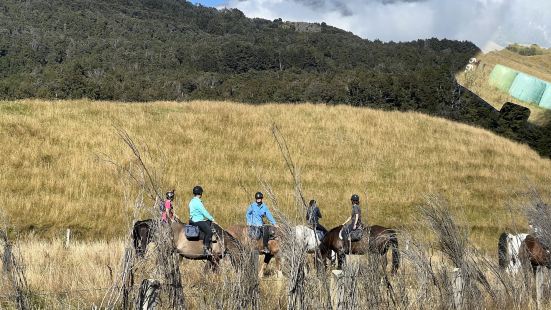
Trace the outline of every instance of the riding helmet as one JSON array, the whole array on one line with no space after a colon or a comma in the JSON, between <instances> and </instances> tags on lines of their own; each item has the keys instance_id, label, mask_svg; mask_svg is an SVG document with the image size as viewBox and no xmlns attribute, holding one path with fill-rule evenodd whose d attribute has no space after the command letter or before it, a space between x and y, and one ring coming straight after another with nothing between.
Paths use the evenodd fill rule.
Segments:
<instances>
[{"instance_id":1,"label":"riding helmet","mask_svg":"<svg viewBox=\"0 0 551 310\"><path fill-rule=\"evenodd\" d=\"M193 194L196 195L202 195L203 191L202 187L198 185L194 187L193 190Z\"/></svg>"},{"instance_id":2,"label":"riding helmet","mask_svg":"<svg viewBox=\"0 0 551 310\"><path fill-rule=\"evenodd\" d=\"M359 202L360 198L359 200L359 195L355 194L354 193L351 197L351 201L354 202Z\"/></svg>"},{"instance_id":3,"label":"riding helmet","mask_svg":"<svg viewBox=\"0 0 551 310\"><path fill-rule=\"evenodd\" d=\"M172 200L174 197L174 190L170 191L166 193L166 198L170 200Z\"/></svg>"},{"instance_id":4,"label":"riding helmet","mask_svg":"<svg viewBox=\"0 0 551 310\"><path fill-rule=\"evenodd\" d=\"M261 192L257 192L255 195L255 199L263 199L263 194Z\"/></svg>"}]
</instances>

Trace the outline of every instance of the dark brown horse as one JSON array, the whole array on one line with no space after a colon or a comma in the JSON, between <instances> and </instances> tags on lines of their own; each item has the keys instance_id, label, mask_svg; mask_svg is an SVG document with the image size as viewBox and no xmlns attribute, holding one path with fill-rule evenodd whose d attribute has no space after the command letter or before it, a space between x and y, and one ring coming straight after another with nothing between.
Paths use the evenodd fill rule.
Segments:
<instances>
[{"instance_id":1,"label":"dark brown horse","mask_svg":"<svg viewBox=\"0 0 551 310\"><path fill-rule=\"evenodd\" d=\"M527 235L523 242L521 244L519 251L520 260L526 265L529 263L534 273L537 271L537 266L542 266L551 269L551 256L550 252L537 238L532 235Z\"/></svg>"},{"instance_id":2,"label":"dark brown horse","mask_svg":"<svg viewBox=\"0 0 551 310\"><path fill-rule=\"evenodd\" d=\"M264 255L264 262L261 266L258 274L261 278L264 274L265 267L269 264L272 258L274 258L276 266L277 277L281 277L281 259L279 254L280 250L279 242L277 239L268 241L268 247L269 253L263 253L263 242L261 237L259 240L251 240L248 235L248 227L245 225L233 225L228 228L228 232L240 241L240 243L244 245L251 244L253 248L257 249L260 255ZM274 230L275 235L277 238L277 230Z\"/></svg>"},{"instance_id":3,"label":"dark brown horse","mask_svg":"<svg viewBox=\"0 0 551 310\"><path fill-rule=\"evenodd\" d=\"M320 253L324 260L330 259L331 251L337 252L338 268L341 269L347 254L367 254L368 252L381 254L383 266L386 271L387 259L386 255L390 247L392 250L392 274L396 273L399 267L400 261L400 254L398 248L398 241L395 230L376 225L364 228L363 236L361 240L351 243L348 250L344 241L339 237L342 225L330 230L325 236L321 242L320 247Z\"/></svg>"},{"instance_id":4,"label":"dark brown horse","mask_svg":"<svg viewBox=\"0 0 551 310\"><path fill-rule=\"evenodd\" d=\"M148 219L135 222L133 227L132 236L134 248L137 256L143 258L148 244L149 244L152 239L154 230L153 229L153 219Z\"/></svg>"}]
</instances>

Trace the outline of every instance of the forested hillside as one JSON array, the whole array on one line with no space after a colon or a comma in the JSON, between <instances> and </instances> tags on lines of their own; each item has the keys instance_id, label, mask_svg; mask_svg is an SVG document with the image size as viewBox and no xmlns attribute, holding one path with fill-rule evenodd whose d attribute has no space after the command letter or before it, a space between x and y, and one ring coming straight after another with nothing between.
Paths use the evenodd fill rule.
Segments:
<instances>
[{"instance_id":1,"label":"forested hillside","mask_svg":"<svg viewBox=\"0 0 551 310\"><path fill-rule=\"evenodd\" d=\"M278 20L249 19L237 10L218 10L176 0L109 0L85 1L36 0L30 1L3 0L0 4L0 99L35 98L62 99L81 98L128 101L215 99L254 103L277 102L317 102L416 111L441 116L490 129L507 137L527 143L546 156L550 154L548 143L543 140L547 135L545 130L517 122L512 126L497 111L456 83L454 75L479 50L473 43L433 39L399 43L364 40L352 34L324 24L288 23Z\"/></svg>"},{"instance_id":2,"label":"forested hillside","mask_svg":"<svg viewBox=\"0 0 551 310\"><path fill-rule=\"evenodd\" d=\"M139 1L22 1L8 0L0 3L0 30L2 34L0 66L1 94L4 99L35 97L50 98L82 98L134 101L200 99L229 99L253 103L310 101L432 110L449 96L450 82L454 74L478 49L473 43L431 39L407 43L386 43L363 40L357 36L323 24L313 26L247 18L238 10L219 10L194 5L188 2L171 0Z\"/></svg>"}]
</instances>

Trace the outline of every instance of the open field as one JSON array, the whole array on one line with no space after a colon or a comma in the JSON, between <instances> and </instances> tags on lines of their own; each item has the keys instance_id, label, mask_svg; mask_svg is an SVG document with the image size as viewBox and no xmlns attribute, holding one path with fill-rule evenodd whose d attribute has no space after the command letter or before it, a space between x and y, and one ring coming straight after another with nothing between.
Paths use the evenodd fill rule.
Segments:
<instances>
[{"instance_id":1,"label":"open field","mask_svg":"<svg viewBox=\"0 0 551 310\"><path fill-rule=\"evenodd\" d=\"M106 305L111 287L118 291L121 286L113 286L120 276L125 244L123 240L84 242L74 242L67 249L63 245L63 240L56 239L51 241L20 240L17 244L15 253L21 253L28 285L28 302L32 309L88 309ZM383 274L376 256L356 256L347 258L350 264L345 267L343 285L352 284L355 308L364 308L375 305L384 309L422 309L429 305L448 308L453 301L449 279L453 274L453 267L445 256L436 250L422 247L407 250L402 247L402 258L398 274L390 278L393 291L388 290L383 281ZM294 269L284 261L284 277L277 279L273 265L269 268L266 276L258 281L254 278L256 271L252 271L253 277L244 277L242 273L248 270L234 270L228 262L223 262L219 274L204 270L205 262L184 260L179 265L182 275L181 279L186 309L240 309L239 304L251 302L251 298L255 299L260 309L284 309L289 301L287 297L292 295L288 289L293 278L288 275ZM497 262L493 259L486 263L482 263L480 267L489 281L494 298L478 283L472 283L464 288L465 308L478 307L486 309L535 309L533 280L529 274L512 277L496 272ZM327 303L328 289L336 290L330 282L333 277L330 272L320 274L310 271L301 284L306 293L302 298L304 303L321 307ZM143 278L157 279L161 277L156 271L154 252L151 246L145 259L136 259L133 265L134 281L131 287L134 297ZM5 272L0 274L0 292L0 309L15 309L13 290ZM161 293L159 309L171 309L167 293ZM258 296L236 295L236 291L243 294L248 286L256 287ZM428 263L430 259L431 264L428 270L420 262ZM389 294L393 295L396 304L391 304ZM122 306L120 297L117 309ZM547 298L544 305L550 305ZM163 283L163 291L167 283Z\"/></svg>"},{"instance_id":2,"label":"open field","mask_svg":"<svg viewBox=\"0 0 551 310\"><path fill-rule=\"evenodd\" d=\"M437 193L447 199L455 217L469 235L472 243L464 252L466 265L478 261L492 288L487 292L479 282L470 282L465 298L468 309L475 303L486 309L535 308L530 277L500 278L497 268L497 239L502 229L525 230L526 221L519 208L529 188L536 187L545 198L550 195L551 161L540 157L528 147L507 140L483 130L415 113L388 112L342 106L309 105L270 105L254 106L222 102L166 102L129 104L85 101L21 101L0 103L0 123L3 141L0 186L0 198L3 203L1 219L23 237L15 244L28 281L30 305L40 309L100 306L120 274L130 226L135 216L146 217L151 210L147 207L136 210L138 192L121 168L136 165L130 153L120 140L113 125L125 128L144 151L144 158L165 188L176 188L177 215L187 218L186 204L192 186L199 182L206 189L204 201L217 220L224 226L243 221L245 206L264 180L276 194L279 211L293 222L302 219L295 206L292 181L270 131L272 123L278 124L301 174L302 186L307 198L316 197L325 216L321 222L329 227L344 221L348 214L350 193L359 192L363 200L368 190L368 222L398 227L402 260L398 275L391 278L392 292L386 288L375 258L370 255L354 258L345 269L344 286L355 287L353 301L357 308L417 308L449 305L453 297L448 279L453 273L453 264L440 250L437 237L418 213L418 206L427 203L426 194ZM243 265L237 272L224 262L220 273L204 272L204 262L184 260L180 265L185 303L189 309L234 308L240 301L257 298L259 308L280 309L288 306L295 265L288 258L284 263L284 279L277 279L271 275L255 284L255 269L248 278L241 273L253 265ZM297 297L306 305L326 305L331 274L309 273L301 284L305 294ZM163 278L158 274L154 248L150 245L147 260L134 260L134 295L142 278ZM13 308L13 289L9 281L1 281L0 308ZM72 229L75 238L67 249L63 247L62 235L67 227ZM160 309L170 309L167 294L162 292ZM247 285L256 289L257 295L247 295ZM455 241L465 235L460 234L447 236ZM287 244L281 253L291 253ZM509 288L518 295L507 294Z\"/></svg>"},{"instance_id":3,"label":"open field","mask_svg":"<svg viewBox=\"0 0 551 310\"><path fill-rule=\"evenodd\" d=\"M475 57L482 62L475 71L467 72L459 72L456 76L459 83L475 93L483 99L499 110L507 102L512 102L530 108L531 112L530 121L539 125L545 125L551 122L551 112L534 104L524 102L512 97L507 93L503 92L488 84L490 74L496 64L501 64L522 72L526 73L547 81L551 82L551 54L532 56L522 56L518 54L504 49L504 50L492 52L485 54L480 54Z\"/></svg>"},{"instance_id":4,"label":"open field","mask_svg":"<svg viewBox=\"0 0 551 310\"><path fill-rule=\"evenodd\" d=\"M267 105L255 106L222 102L193 102L122 103L79 101L39 101L0 102L1 157L0 170L0 199L5 217L15 231L42 237L61 237L67 228L71 228L75 238L108 240L124 237L132 223L135 187L120 169L113 166L106 158L124 167L134 165L129 152L115 133L114 124L125 128L142 148L148 148L146 161L157 173L164 190L176 188L176 214L187 219L187 204L192 186L199 183L205 188L204 200L207 208L223 226L243 222L245 209L255 191L263 189L260 181L268 182L276 194L280 211L290 218L302 218L294 206L293 183L271 133L271 123L277 124L286 138L293 158L300 169L303 190L307 198L317 198L324 216L322 222L327 228L342 223L348 215L350 194L359 193L365 205L365 191L369 192L368 207L368 222L409 230L418 224L416 205L422 204L427 193L437 193L447 198L452 208L472 231L471 239L479 242L482 250L493 252L498 235L504 229L524 230L527 223L516 206L529 186L534 185L545 197L550 193L551 163L527 147L502 138L483 130L415 113L388 112L344 106L309 105ZM142 210L142 217L147 216L148 210Z\"/></svg>"}]
</instances>

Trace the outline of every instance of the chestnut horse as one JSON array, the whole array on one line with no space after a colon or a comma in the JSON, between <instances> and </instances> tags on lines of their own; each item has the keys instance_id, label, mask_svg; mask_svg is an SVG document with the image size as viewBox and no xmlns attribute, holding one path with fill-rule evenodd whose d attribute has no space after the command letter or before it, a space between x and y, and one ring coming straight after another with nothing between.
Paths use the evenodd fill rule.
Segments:
<instances>
[{"instance_id":1,"label":"chestnut horse","mask_svg":"<svg viewBox=\"0 0 551 310\"><path fill-rule=\"evenodd\" d=\"M396 274L400 263L400 254L398 248L398 240L395 231L391 229L377 225L365 227L362 239L351 243L350 248L350 253L345 248L345 242L339 236L343 226L341 225L330 230L321 241L320 248L321 257L325 260L329 258L332 250L337 254L338 268L341 269L346 257L346 254L366 254L369 252L381 255L383 266L386 271L387 259L386 255L390 247L392 250L392 275Z\"/></svg>"},{"instance_id":2,"label":"chestnut horse","mask_svg":"<svg viewBox=\"0 0 551 310\"><path fill-rule=\"evenodd\" d=\"M228 228L228 232L238 240L242 245L250 244L256 249L257 249L260 255L264 255L264 262L261 266L258 275L261 278L264 274L265 267L267 267L273 257L275 259L276 269L277 271L276 276L278 277L282 275L281 268L281 258L279 254L280 250L279 240L268 240L268 247L269 253L264 253L263 251L264 247L262 237L258 240L251 240L248 234L248 226L244 225L233 225ZM277 229L275 231L276 236L277 238Z\"/></svg>"},{"instance_id":3,"label":"chestnut horse","mask_svg":"<svg viewBox=\"0 0 551 310\"><path fill-rule=\"evenodd\" d=\"M527 235L520 247L519 252L521 261L525 264L531 263L530 264L535 275L538 266L542 266L551 269L551 256L550 252L537 238L532 235Z\"/></svg>"}]
</instances>

